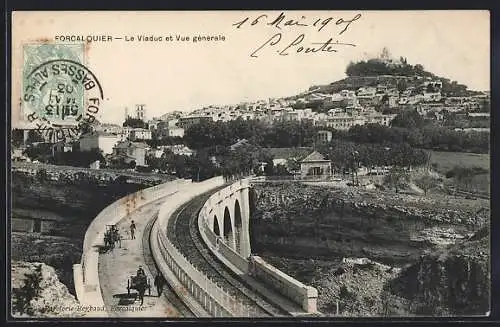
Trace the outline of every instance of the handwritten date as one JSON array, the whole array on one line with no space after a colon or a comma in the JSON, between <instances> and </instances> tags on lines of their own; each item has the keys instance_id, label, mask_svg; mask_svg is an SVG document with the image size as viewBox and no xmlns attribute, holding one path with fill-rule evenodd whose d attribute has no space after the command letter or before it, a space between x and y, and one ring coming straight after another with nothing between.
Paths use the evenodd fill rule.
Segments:
<instances>
[{"instance_id":1,"label":"handwritten date","mask_svg":"<svg viewBox=\"0 0 500 327\"><path fill-rule=\"evenodd\" d=\"M336 19L332 17L324 18L325 19L319 18L310 20L305 16L295 19L287 19L286 15L282 12L273 20L266 14L262 14L251 20L249 16L240 21L233 24L236 28L242 28L245 24L247 25L254 26L260 24L264 24L281 30L284 27L297 27L301 28L306 27L310 27L315 28L319 32L329 25L334 24L339 27L343 27L338 34L340 35L347 31L350 25L361 18L361 14L357 14L351 19L340 18Z\"/></svg>"},{"instance_id":2,"label":"handwritten date","mask_svg":"<svg viewBox=\"0 0 500 327\"><path fill-rule=\"evenodd\" d=\"M347 43L342 43L338 41L333 42L333 38L328 39L326 42L321 42L317 43L315 42L309 43L313 46L306 46L302 45L305 38L305 34L301 34L285 47L281 50L277 50L278 54L282 56L286 56L289 55L290 51L294 51L297 53L301 53L305 54L321 52L332 52L334 53L339 52L337 46L350 46L355 47L355 44ZM277 33L265 42L253 52L250 56L253 58L257 58L260 51L265 48L272 48L278 46L283 38L281 33Z\"/></svg>"}]
</instances>

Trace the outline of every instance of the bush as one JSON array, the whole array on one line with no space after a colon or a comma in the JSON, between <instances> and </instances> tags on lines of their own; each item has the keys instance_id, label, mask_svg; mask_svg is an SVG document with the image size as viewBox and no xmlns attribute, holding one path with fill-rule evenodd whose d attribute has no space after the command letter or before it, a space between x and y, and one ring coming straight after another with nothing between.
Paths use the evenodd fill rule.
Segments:
<instances>
[{"instance_id":1,"label":"bush","mask_svg":"<svg viewBox=\"0 0 500 327\"><path fill-rule=\"evenodd\" d=\"M47 170L43 168L42 168L38 170L36 174L37 179L42 182L43 181L47 180L47 175L48 177Z\"/></svg>"},{"instance_id":2,"label":"bush","mask_svg":"<svg viewBox=\"0 0 500 327\"><path fill-rule=\"evenodd\" d=\"M148 166L136 166L135 169L137 172L148 173L152 172L152 167Z\"/></svg>"},{"instance_id":3,"label":"bush","mask_svg":"<svg viewBox=\"0 0 500 327\"><path fill-rule=\"evenodd\" d=\"M24 284L21 288L17 289L13 289L13 313L25 314L30 315L34 315L34 312L30 302L39 296L41 291L40 284L42 280L42 265L37 265L34 272L26 273L25 276Z\"/></svg>"}]
</instances>

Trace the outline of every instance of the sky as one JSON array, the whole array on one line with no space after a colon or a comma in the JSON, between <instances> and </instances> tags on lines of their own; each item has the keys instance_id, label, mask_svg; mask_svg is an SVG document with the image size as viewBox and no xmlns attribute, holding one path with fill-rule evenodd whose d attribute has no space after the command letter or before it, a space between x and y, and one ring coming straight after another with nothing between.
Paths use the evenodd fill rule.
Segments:
<instances>
[{"instance_id":1,"label":"sky","mask_svg":"<svg viewBox=\"0 0 500 327\"><path fill-rule=\"evenodd\" d=\"M488 11L283 11L284 19L278 24L271 25L280 17L280 11L171 12L14 12L12 19L12 99L20 99L22 86L23 45L44 42L62 44L78 44L82 41L60 40L65 36L103 36L111 41L94 41L86 43L85 64L96 76L103 89L105 100L96 117L103 122L122 123L126 106L132 114L136 104L145 104L148 119L176 110L189 111L211 105L237 104L241 102L295 95L314 85L327 84L345 77L345 69L349 62L377 56L385 46L395 58L406 57L409 64L422 64L426 70L466 85L472 90L490 90L490 24ZM318 49L330 39L341 44L328 46L335 51L306 52L307 47ZM226 40L193 42L194 36L223 36ZM19 100L12 103L13 127L19 122ZM162 37L162 41L138 41L140 35ZM176 36L190 36L190 41L177 41ZM284 24L291 19L295 24ZM234 25L243 21L239 27Z\"/></svg>"}]
</instances>

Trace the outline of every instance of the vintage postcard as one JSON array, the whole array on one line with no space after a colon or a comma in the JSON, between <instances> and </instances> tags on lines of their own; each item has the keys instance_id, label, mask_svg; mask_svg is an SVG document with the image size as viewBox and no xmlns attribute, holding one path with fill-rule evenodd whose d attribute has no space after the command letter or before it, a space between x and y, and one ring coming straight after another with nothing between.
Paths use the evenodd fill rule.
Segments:
<instances>
[{"instance_id":1,"label":"vintage postcard","mask_svg":"<svg viewBox=\"0 0 500 327\"><path fill-rule=\"evenodd\" d=\"M150 318L243 317L247 318L448 317L488 316L490 311L490 18L488 11L281 11L130 11L54 12L18 11L12 13L11 193L10 242L10 319L67 318Z\"/></svg>"}]
</instances>

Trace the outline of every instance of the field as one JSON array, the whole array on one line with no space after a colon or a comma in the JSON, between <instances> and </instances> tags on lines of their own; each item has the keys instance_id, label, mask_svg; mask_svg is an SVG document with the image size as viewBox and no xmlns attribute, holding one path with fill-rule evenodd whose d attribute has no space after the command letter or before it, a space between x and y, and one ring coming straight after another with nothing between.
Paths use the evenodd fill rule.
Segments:
<instances>
[{"instance_id":1,"label":"field","mask_svg":"<svg viewBox=\"0 0 500 327\"><path fill-rule=\"evenodd\" d=\"M436 163L438 172L444 174L455 166L472 167L477 166L485 169L490 170L490 154L479 154L460 152L451 152L429 151L431 154L431 164Z\"/></svg>"},{"instance_id":2,"label":"field","mask_svg":"<svg viewBox=\"0 0 500 327\"><path fill-rule=\"evenodd\" d=\"M451 152L429 151L432 153L431 158L431 164L436 162L438 172L444 175L456 166L467 167L480 167L487 170L489 173L490 169L490 154L477 154L461 152ZM449 180L459 188L474 192L489 193L490 189L490 173L475 175L467 185L460 184L455 180Z\"/></svg>"}]
</instances>

